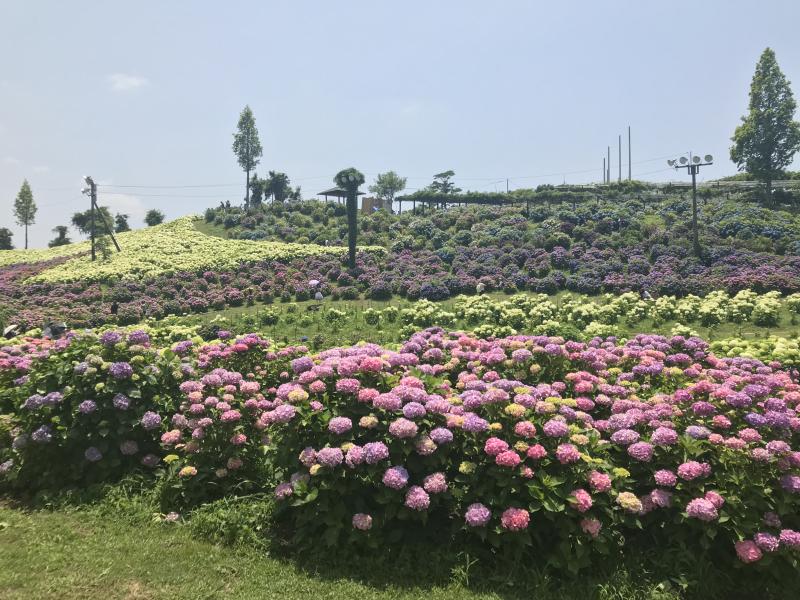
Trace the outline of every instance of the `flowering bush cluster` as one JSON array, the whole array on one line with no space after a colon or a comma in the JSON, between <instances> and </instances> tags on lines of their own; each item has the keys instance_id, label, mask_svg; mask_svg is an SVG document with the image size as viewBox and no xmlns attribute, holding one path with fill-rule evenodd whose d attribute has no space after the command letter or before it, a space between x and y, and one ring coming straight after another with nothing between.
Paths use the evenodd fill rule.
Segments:
<instances>
[{"instance_id":1,"label":"flowering bush cluster","mask_svg":"<svg viewBox=\"0 0 800 600\"><path fill-rule=\"evenodd\" d=\"M236 338L221 330L217 343L183 340L157 350L151 336L140 330L71 335L65 341L3 348L0 376L16 376L10 448L0 449L0 478L28 490L109 479L135 468L157 472L167 505L193 504L210 497L270 489L278 500L279 512L303 543L354 541L374 545L419 529L435 535L471 535L495 547L532 547L574 567L588 565L594 553L605 553L633 535L651 536L654 543L679 545L689 549L719 548L747 563L795 562L800 545L800 450L800 387L778 363L745 358L718 358L701 339L640 335L623 344L599 337L587 343L546 336L515 336L489 340L432 328L412 336L395 351L371 343L310 354L305 347L276 348L255 334Z\"/></svg>"},{"instance_id":2,"label":"flowering bush cluster","mask_svg":"<svg viewBox=\"0 0 800 600\"><path fill-rule=\"evenodd\" d=\"M641 214L649 208L640 202L583 207L573 211L541 206L526 218L518 209L457 208L425 217L379 214L361 220L361 238L367 244L386 244L388 253L363 252L354 271L342 269L342 247L321 245L330 238L289 235L280 227L265 238L273 241L228 240L200 234L190 218L125 234L125 252L89 265L85 244L54 249L27 254L22 251L0 251L0 301L15 322L35 327L46 318L63 318L74 326L108 323L131 324L148 317L202 312L259 301L306 299L314 295L307 281L320 280L325 297L386 299L392 296L440 300L481 290L490 291L553 293L560 290L591 294L647 290L658 296L704 295L719 289L733 294L741 290L800 292L800 256L791 253L783 242L800 244L796 237L780 238L765 245L750 237L751 245L737 237L716 235L712 226L704 232L707 251L702 261L693 256L683 222L685 212L680 201L673 198L647 216L660 223L679 222L672 227L646 225ZM314 228L314 202L277 209L297 214L297 231ZM720 318L736 320L742 315L710 306L701 316L711 323ZM773 305L766 303L751 312L754 321L768 323L774 316ZM284 244L285 239L301 239L306 243ZM112 314L111 303L119 305L116 314Z\"/></svg>"},{"instance_id":3,"label":"flowering bush cluster","mask_svg":"<svg viewBox=\"0 0 800 600\"><path fill-rule=\"evenodd\" d=\"M581 561L590 548L602 552L642 527L648 533L666 532L670 542L705 547L724 542L748 563L775 552L793 558L800 540L796 510L800 501L800 453L796 451L800 387L774 363L769 366L751 359L717 359L701 340L641 335L622 346L596 340L586 345L557 338L516 336L491 342L432 330L412 337L397 353L369 345L323 352L314 359L293 362L294 382L280 386L294 416L268 424L276 461L288 478L275 489L300 537L308 541L323 535L332 543L346 536L356 539L365 532L390 539L414 522L446 530L459 525L498 546L507 542L559 547Z\"/></svg>"}]
</instances>

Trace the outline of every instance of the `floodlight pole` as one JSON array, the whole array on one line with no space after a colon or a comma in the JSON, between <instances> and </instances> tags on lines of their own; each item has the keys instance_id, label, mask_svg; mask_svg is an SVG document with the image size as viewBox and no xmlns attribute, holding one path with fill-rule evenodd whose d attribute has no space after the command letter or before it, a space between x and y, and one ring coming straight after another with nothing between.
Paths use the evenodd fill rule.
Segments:
<instances>
[{"instance_id":1,"label":"floodlight pole","mask_svg":"<svg viewBox=\"0 0 800 600\"><path fill-rule=\"evenodd\" d=\"M96 261L95 238L95 215L96 193L96 185L91 177L87 177L86 180L90 187L90 223L91 231L90 229L91 247L91 260Z\"/></svg>"},{"instance_id":2,"label":"floodlight pole","mask_svg":"<svg viewBox=\"0 0 800 600\"><path fill-rule=\"evenodd\" d=\"M699 240L697 213L697 198L696 177L699 172L699 167L714 164L710 161L704 162L694 162L690 153L690 161L685 165L676 164L672 165L676 170L680 168L686 168L692 179L692 220L693 242L693 249L695 256L699 258L701 255L701 250Z\"/></svg>"}]
</instances>

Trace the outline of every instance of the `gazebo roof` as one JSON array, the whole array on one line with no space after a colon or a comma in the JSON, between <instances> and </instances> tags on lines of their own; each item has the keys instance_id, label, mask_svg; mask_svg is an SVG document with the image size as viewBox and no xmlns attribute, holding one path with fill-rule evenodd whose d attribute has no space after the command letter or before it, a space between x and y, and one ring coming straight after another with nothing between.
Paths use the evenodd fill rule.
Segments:
<instances>
[{"instance_id":1,"label":"gazebo roof","mask_svg":"<svg viewBox=\"0 0 800 600\"><path fill-rule=\"evenodd\" d=\"M347 190L339 187L335 187L318 193L317 195L328 196L332 196L342 198L347 196ZM356 195L365 195L365 192L358 191Z\"/></svg>"}]
</instances>

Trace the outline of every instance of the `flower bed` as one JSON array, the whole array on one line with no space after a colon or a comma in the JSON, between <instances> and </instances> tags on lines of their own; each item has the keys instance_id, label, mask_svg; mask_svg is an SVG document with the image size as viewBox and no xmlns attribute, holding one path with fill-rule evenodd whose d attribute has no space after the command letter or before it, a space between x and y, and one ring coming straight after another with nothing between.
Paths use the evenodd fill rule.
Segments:
<instances>
[{"instance_id":1,"label":"flower bed","mask_svg":"<svg viewBox=\"0 0 800 600\"><path fill-rule=\"evenodd\" d=\"M459 535L465 544L481 541L498 548L531 548L562 565L577 569L636 535L693 553L715 548L747 562L795 561L800 544L800 455L798 451L800 388L779 365L746 358L717 358L702 339L641 335L620 346L612 339L584 343L543 336L488 340L431 329L413 336L395 351L369 344L309 354L303 347L279 349L255 335L231 339L225 331L213 345L189 339L158 350L143 331L74 335L46 350L31 344L5 349L0 374L18 379L13 398L12 447L0 449L5 482L25 491L112 479L132 470L155 468L165 504L190 506L209 498L274 488L280 517L292 525L297 543L361 542L373 546L423 532L430 536Z\"/></svg>"}]
</instances>

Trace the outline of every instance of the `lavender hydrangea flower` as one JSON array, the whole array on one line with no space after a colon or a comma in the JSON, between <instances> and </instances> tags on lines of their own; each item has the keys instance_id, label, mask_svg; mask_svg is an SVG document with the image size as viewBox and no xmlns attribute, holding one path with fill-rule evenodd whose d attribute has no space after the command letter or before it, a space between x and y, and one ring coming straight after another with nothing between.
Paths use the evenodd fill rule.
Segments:
<instances>
[{"instance_id":1,"label":"lavender hydrangea flower","mask_svg":"<svg viewBox=\"0 0 800 600\"><path fill-rule=\"evenodd\" d=\"M86 449L84 453L84 457L91 462L97 462L101 460L103 456L99 449L93 446Z\"/></svg>"},{"instance_id":2,"label":"lavender hydrangea flower","mask_svg":"<svg viewBox=\"0 0 800 600\"><path fill-rule=\"evenodd\" d=\"M465 513L465 522L471 527L482 527L486 525L491 518L491 510L481 503L472 503L467 509Z\"/></svg>"},{"instance_id":3,"label":"lavender hydrangea flower","mask_svg":"<svg viewBox=\"0 0 800 600\"><path fill-rule=\"evenodd\" d=\"M152 430L157 428L161 426L162 421L162 417L156 413L152 411L147 411L143 416L141 420L142 427L147 430Z\"/></svg>"},{"instance_id":4,"label":"lavender hydrangea flower","mask_svg":"<svg viewBox=\"0 0 800 600\"><path fill-rule=\"evenodd\" d=\"M133 370L130 364L126 362L115 362L110 365L109 369L109 373L116 379L125 379L129 378L133 374Z\"/></svg>"},{"instance_id":5,"label":"lavender hydrangea flower","mask_svg":"<svg viewBox=\"0 0 800 600\"><path fill-rule=\"evenodd\" d=\"M95 402L91 400L85 400L78 405L78 411L82 414L89 415L97 410L97 406Z\"/></svg>"},{"instance_id":6,"label":"lavender hydrangea flower","mask_svg":"<svg viewBox=\"0 0 800 600\"><path fill-rule=\"evenodd\" d=\"M112 398L112 403L115 408L119 410L127 410L130 406L130 399L123 394L117 394Z\"/></svg>"}]
</instances>

